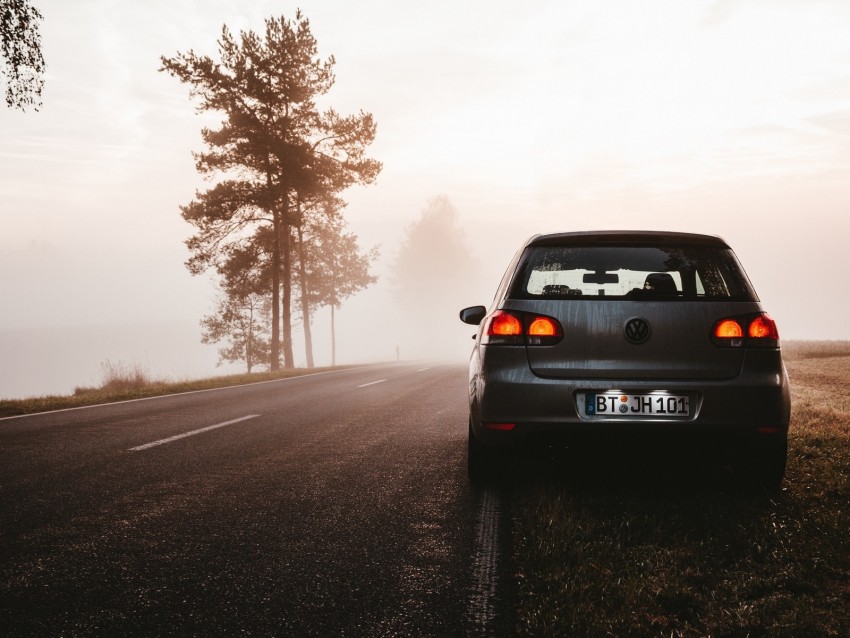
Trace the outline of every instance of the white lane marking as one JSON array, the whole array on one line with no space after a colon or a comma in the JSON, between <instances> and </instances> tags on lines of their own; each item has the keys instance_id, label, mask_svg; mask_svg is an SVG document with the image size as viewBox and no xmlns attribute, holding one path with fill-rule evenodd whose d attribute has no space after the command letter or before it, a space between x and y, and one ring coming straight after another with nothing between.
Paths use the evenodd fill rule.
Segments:
<instances>
[{"instance_id":1,"label":"white lane marking","mask_svg":"<svg viewBox=\"0 0 850 638\"><path fill-rule=\"evenodd\" d=\"M426 371L431 369L430 367L426 367L415 371L417 372L421 372Z\"/></svg>"},{"instance_id":2,"label":"white lane marking","mask_svg":"<svg viewBox=\"0 0 850 638\"><path fill-rule=\"evenodd\" d=\"M388 380L387 379L383 379L375 381L356 386L358 388L362 388L381 383L382 383Z\"/></svg>"},{"instance_id":3,"label":"white lane marking","mask_svg":"<svg viewBox=\"0 0 850 638\"><path fill-rule=\"evenodd\" d=\"M482 636L490 635L491 624L495 618L495 597L497 585L497 567L499 548L498 544L499 536L498 526L500 507L499 493L489 488L484 492L479 513L479 522L476 537L473 565L473 590L469 601L468 616L473 635Z\"/></svg>"},{"instance_id":4,"label":"white lane marking","mask_svg":"<svg viewBox=\"0 0 850 638\"><path fill-rule=\"evenodd\" d=\"M249 415L240 418L190 431L164 439L156 441L128 449L131 451L138 451L143 450L160 445L215 429L241 422L251 419L256 418L261 415Z\"/></svg>"}]
</instances>

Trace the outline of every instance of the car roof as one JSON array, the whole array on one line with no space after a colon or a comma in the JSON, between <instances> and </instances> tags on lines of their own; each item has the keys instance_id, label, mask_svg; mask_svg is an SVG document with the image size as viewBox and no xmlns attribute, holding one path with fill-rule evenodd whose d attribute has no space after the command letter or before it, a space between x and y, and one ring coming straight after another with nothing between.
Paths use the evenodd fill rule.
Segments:
<instances>
[{"instance_id":1,"label":"car roof","mask_svg":"<svg viewBox=\"0 0 850 638\"><path fill-rule=\"evenodd\" d=\"M651 245L690 245L711 246L729 248L728 244L719 236L690 233L659 231L639 231L631 230L625 231L607 230L595 231L570 232L535 235L528 240L526 246L596 245L626 245L630 246Z\"/></svg>"}]
</instances>

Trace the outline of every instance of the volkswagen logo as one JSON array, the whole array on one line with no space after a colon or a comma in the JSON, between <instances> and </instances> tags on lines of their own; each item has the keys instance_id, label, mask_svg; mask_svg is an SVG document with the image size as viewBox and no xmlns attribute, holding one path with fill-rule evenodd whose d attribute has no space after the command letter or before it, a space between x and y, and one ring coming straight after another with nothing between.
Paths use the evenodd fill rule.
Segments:
<instances>
[{"instance_id":1,"label":"volkswagen logo","mask_svg":"<svg viewBox=\"0 0 850 638\"><path fill-rule=\"evenodd\" d=\"M634 344L641 344L645 342L649 339L651 332L649 324L644 318L632 318L625 323L624 335L627 341Z\"/></svg>"}]
</instances>

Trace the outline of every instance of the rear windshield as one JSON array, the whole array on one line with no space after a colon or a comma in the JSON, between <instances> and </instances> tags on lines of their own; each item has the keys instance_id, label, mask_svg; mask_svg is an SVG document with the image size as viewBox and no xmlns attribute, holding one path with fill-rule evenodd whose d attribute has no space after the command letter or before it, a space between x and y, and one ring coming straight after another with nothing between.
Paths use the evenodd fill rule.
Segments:
<instances>
[{"instance_id":1,"label":"rear windshield","mask_svg":"<svg viewBox=\"0 0 850 638\"><path fill-rule=\"evenodd\" d=\"M756 296L733 252L729 248L705 246L633 246L586 246L574 247L538 246L527 249L519 265L508 297L522 299L596 299L731 300L756 301Z\"/></svg>"}]
</instances>

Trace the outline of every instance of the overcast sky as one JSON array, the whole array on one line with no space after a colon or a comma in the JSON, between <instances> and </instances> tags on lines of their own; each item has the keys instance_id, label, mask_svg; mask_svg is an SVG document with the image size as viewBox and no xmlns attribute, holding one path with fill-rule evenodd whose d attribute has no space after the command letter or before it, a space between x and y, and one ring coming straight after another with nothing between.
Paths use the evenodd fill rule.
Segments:
<instances>
[{"instance_id":1,"label":"overcast sky","mask_svg":"<svg viewBox=\"0 0 850 638\"><path fill-rule=\"evenodd\" d=\"M322 56L335 55L337 82L327 101L342 113L370 110L379 124L371 155L385 164L376 186L349 190L347 219L363 245L382 244L379 274L385 274L404 229L435 195L447 194L458 210L472 248L491 277L469 304L488 303L507 261L522 239L537 232L607 228L638 228L704 232L724 236L736 251L785 338L850 338L848 285L838 257L846 253L850 224L850 4L844 0L625 0L497 2L493 1L206 1L33 0L44 15L42 33L48 70L41 112L0 111L0 330L170 322L193 324L210 309L216 292L208 281L187 274L183 241L192 232L178 212L204 184L195 172L191 152L201 148L199 131L205 120L196 114L185 86L159 70L159 56L189 50L214 55L221 26L261 31L268 15L292 16L299 5L310 20ZM348 305L350 324L381 298L383 282Z\"/></svg>"}]
</instances>

